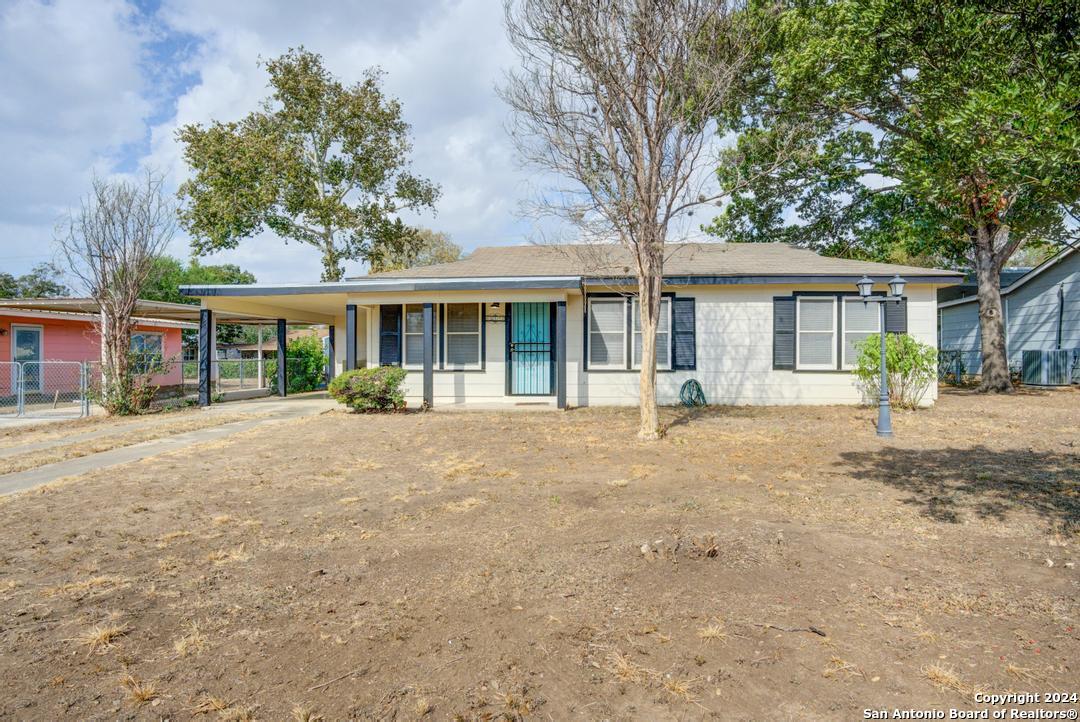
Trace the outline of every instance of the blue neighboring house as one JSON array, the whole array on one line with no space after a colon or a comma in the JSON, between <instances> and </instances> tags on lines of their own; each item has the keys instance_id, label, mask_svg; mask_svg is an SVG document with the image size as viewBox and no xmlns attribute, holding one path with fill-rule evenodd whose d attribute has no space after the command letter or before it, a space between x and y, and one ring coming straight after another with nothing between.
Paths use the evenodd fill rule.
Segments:
<instances>
[{"instance_id":1,"label":"blue neighboring house","mask_svg":"<svg viewBox=\"0 0 1080 722\"><path fill-rule=\"evenodd\" d=\"M1002 298L1006 329L1006 344L1010 367L1016 371L1021 370L1024 351L1080 350L1080 252L1077 247L1068 247L1035 268L1005 269L1001 275ZM938 290L938 337L944 371L952 372L958 356L965 374L976 375L981 371L981 339L975 281L970 277L958 285ZM1072 381L1080 383L1080 366L1074 363ZM1080 358L1079 351L1072 358Z\"/></svg>"}]
</instances>

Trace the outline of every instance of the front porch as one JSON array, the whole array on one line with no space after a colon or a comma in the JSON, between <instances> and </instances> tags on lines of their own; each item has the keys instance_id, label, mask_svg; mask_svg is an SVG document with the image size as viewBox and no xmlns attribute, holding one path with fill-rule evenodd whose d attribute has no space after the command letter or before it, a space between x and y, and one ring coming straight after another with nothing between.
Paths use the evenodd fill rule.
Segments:
<instances>
[{"instance_id":1,"label":"front porch","mask_svg":"<svg viewBox=\"0 0 1080 722\"><path fill-rule=\"evenodd\" d=\"M362 293L355 282L330 286L322 293L276 293L233 295L195 294L202 296L198 357L200 406L212 403L216 323L273 324L277 329L277 358L287 358L286 331L290 325L322 325L326 327L327 381L347 370L388 365L400 366L408 371L404 388L410 407L437 408L566 408L568 379L577 366L567 367L567 289L493 289L487 292L432 289L426 293L380 289L381 293ZM284 365L276 365L278 395L288 394Z\"/></svg>"}]
</instances>

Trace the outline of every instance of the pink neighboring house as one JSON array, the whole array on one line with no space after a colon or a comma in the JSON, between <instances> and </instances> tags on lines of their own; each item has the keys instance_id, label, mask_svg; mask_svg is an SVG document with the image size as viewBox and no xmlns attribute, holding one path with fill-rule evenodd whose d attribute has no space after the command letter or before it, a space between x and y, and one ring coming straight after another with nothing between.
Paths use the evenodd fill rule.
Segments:
<instances>
[{"instance_id":1,"label":"pink neighboring house","mask_svg":"<svg viewBox=\"0 0 1080 722\"><path fill-rule=\"evenodd\" d=\"M0 362L21 361L84 361L99 362L101 358L100 338L95 326L95 314L22 309L8 306L14 299L0 306ZM147 318L138 320L133 338L133 346L155 352L160 347L164 361L174 361L168 371L153 378L153 383L163 387L180 385L182 381L182 328L198 328L195 323ZM45 373L39 382L42 393L51 391L50 375L60 379L61 375Z\"/></svg>"}]
</instances>

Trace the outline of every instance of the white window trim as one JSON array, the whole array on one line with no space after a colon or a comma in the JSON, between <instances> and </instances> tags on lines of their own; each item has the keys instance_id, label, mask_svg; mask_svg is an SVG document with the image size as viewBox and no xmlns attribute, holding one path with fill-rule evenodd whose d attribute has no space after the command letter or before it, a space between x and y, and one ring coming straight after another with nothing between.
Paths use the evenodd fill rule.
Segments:
<instances>
[{"instance_id":1,"label":"white window trim","mask_svg":"<svg viewBox=\"0 0 1080 722\"><path fill-rule=\"evenodd\" d=\"M411 305L421 305L421 315L423 311L423 303L404 303L401 308L401 325L402 333L401 344L402 368L416 370L423 370L423 359L418 363L409 363L407 350L408 348L408 336L419 336L423 339L423 329L419 332L408 332L407 308ZM437 321L435 310L435 306L433 303L433 316L432 329L433 337L437 340ZM433 360L433 364L438 362Z\"/></svg>"},{"instance_id":2,"label":"white window trim","mask_svg":"<svg viewBox=\"0 0 1080 722\"><path fill-rule=\"evenodd\" d=\"M475 331L460 332L450 332L447 324L443 331L443 340L442 357L445 361L445 370L475 370L483 368L483 326L485 322L482 303L475 303L477 310L478 325ZM452 364L449 359L449 342L451 336L467 336L475 334L477 347L477 362L472 364ZM449 315L449 305L470 305L468 301L458 303L448 302L443 304L445 308L444 314Z\"/></svg>"},{"instance_id":3,"label":"white window trim","mask_svg":"<svg viewBox=\"0 0 1080 722\"><path fill-rule=\"evenodd\" d=\"M625 298L617 299L606 297L590 298L588 302L588 315L587 324L589 348L589 355L587 367L590 370L627 370L627 364L627 316L629 304ZM603 335L603 333L593 331L591 321L593 313L592 308L594 303L608 304L618 302L623 304L622 320L620 326L621 343L623 350L623 358L621 363L608 363L602 364L594 363L591 359L592 340L594 335Z\"/></svg>"},{"instance_id":4,"label":"white window trim","mask_svg":"<svg viewBox=\"0 0 1080 722\"><path fill-rule=\"evenodd\" d=\"M796 342L796 370L837 370L837 311L836 304L838 300L838 296L796 296L795 332ZM832 303L831 320L831 331L802 331L801 326L801 306L804 301L823 301L827 300ZM824 334L829 333L831 337L830 352L830 362L826 364L805 364L801 362L802 344L802 337L804 333Z\"/></svg>"},{"instance_id":5,"label":"white window trim","mask_svg":"<svg viewBox=\"0 0 1080 722\"><path fill-rule=\"evenodd\" d=\"M16 345L15 341L18 329L32 329L39 332L39 343L40 361L44 362L47 358L45 350L45 343L44 324L11 323L10 328L10 360L17 363L16 354ZM43 390L43 374L39 371L38 378L38 386L34 389L27 389L39 392ZM11 384L14 389L14 378L12 378ZM14 374L14 367L12 367L12 374Z\"/></svg>"},{"instance_id":6,"label":"white window trim","mask_svg":"<svg viewBox=\"0 0 1080 722\"><path fill-rule=\"evenodd\" d=\"M667 371L672 370L674 333L673 324L673 303L671 297L661 297L661 309L666 300L668 311L668 361L666 365L661 365L658 361L657 366L657 371ZM632 333L629 348L629 359L631 363L631 369L640 371L641 365L634 363L633 355L635 346L634 341L637 336L641 335L641 331L634 326L634 318L633 314L635 305L640 305L638 297L632 297L630 301L631 325Z\"/></svg>"},{"instance_id":7,"label":"white window trim","mask_svg":"<svg viewBox=\"0 0 1080 722\"><path fill-rule=\"evenodd\" d=\"M847 334L849 333L847 327L847 304L861 302L861 299L846 297L842 301L841 347L841 351L843 355L841 368L844 370L854 370L857 359L848 360L847 356ZM881 324L880 309L876 308L874 317L875 323L879 328L875 331L869 331L871 335L881 332ZM860 330L855 333L865 333ZM878 302L873 305L880 305Z\"/></svg>"}]
</instances>

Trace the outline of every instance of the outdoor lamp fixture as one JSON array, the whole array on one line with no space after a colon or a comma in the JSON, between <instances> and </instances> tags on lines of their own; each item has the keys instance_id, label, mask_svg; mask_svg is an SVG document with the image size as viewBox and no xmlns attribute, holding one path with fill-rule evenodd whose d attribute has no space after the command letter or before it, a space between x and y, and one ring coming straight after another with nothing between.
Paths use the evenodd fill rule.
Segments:
<instances>
[{"instance_id":1,"label":"outdoor lamp fixture","mask_svg":"<svg viewBox=\"0 0 1080 722\"><path fill-rule=\"evenodd\" d=\"M866 276L856 282L859 294L864 303L874 302L879 304L880 354L879 413L877 427L877 436L882 437L893 437L887 380L886 357L886 305L889 301L899 303L902 299L902 295L907 281L896 274L889 282L889 295L883 296L872 296L874 281Z\"/></svg>"}]
</instances>

